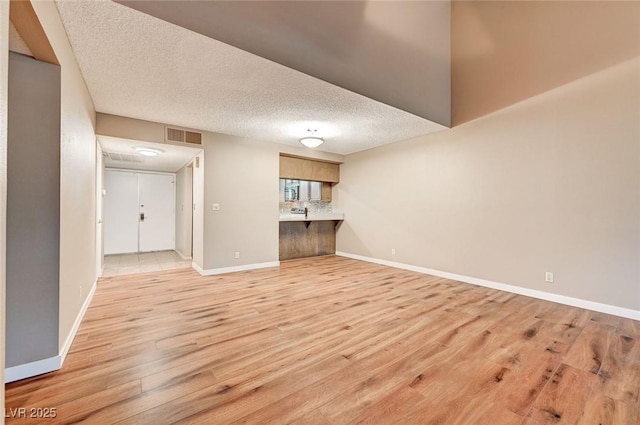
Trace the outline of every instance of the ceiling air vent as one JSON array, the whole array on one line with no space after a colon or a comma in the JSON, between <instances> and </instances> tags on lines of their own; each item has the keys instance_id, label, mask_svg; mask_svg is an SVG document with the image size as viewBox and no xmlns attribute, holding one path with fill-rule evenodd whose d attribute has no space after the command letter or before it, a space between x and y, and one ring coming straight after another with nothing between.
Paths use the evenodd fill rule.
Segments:
<instances>
[{"instance_id":1,"label":"ceiling air vent","mask_svg":"<svg viewBox=\"0 0 640 425\"><path fill-rule=\"evenodd\" d=\"M185 131L185 141L186 143L202 145L202 134L197 132Z\"/></svg>"},{"instance_id":2,"label":"ceiling air vent","mask_svg":"<svg viewBox=\"0 0 640 425\"><path fill-rule=\"evenodd\" d=\"M176 128L166 127L165 142L176 142L193 144L202 145L202 134L200 133Z\"/></svg>"},{"instance_id":3,"label":"ceiling air vent","mask_svg":"<svg viewBox=\"0 0 640 425\"><path fill-rule=\"evenodd\" d=\"M138 155L112 152L104 152L104 155L108 158L113 161L125 162L140 163L144 163L144 158Z\"/></svg>"},{"instance_id":4,"label":"ceiling air vent","mask_svg":"<svg viewBox=\"0 0 640 425\"><path fill-rule=\"evenodd\" d=\"M166 127L166 141L171 142L185 142L185 131L183 130L174 128Z\"/></svg>"}]
</instances>

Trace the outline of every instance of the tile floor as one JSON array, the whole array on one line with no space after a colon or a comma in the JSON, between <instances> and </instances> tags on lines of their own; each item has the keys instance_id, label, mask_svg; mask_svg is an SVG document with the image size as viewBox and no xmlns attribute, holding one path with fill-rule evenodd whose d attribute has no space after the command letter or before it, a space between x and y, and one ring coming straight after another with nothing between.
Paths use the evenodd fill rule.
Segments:
<instances>
[{"instance_id":1,"label":"tile floor","mask_svg":"<svg viewBox=\"0 0 640 425\"><path fill-rule=\"evenodd\" d=\"M156 251L158 252L139 253L112 255L106 255L104 259L104 268L102 276L104 277L129 274L141 273L191 267L191 260L184 260L174 251Z\"/></svg>"}]
</instances>

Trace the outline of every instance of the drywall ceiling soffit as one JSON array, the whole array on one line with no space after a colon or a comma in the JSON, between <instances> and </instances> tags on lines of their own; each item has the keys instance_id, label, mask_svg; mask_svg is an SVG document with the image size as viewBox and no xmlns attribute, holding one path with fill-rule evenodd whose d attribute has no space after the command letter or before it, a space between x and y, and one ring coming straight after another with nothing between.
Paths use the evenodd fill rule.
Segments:
<instances>
[{"instance_id":1,"label":"drywall ceiling soffit","mask_svg":"<svg viewBox=\"0 0 640 425\"><path fill-rule=\"evenodd\" d=\"M107 136L99 135L98 139L103 150L105 166L109 168L131 169L144 171L177 172L192 161L195 156L202 151L202 149L185 146L180 146L168 144L164 144ZM135 147L144 147L162 150L161 154L155 157L146 157L136 152Z\"/></svg>"},{"instance_id":2,"label":"drywall ceiling soffit","mask_svg":"<svg viewBox=\"0 0 640 425\"><path fill-rule=\"evenodd\" d=\"M12 22L10 20L9 25L9 51L19 53L28 56L33 57L34 55L27 44L24 40L20 35Z\"/></svg>"},{"instance_id":3,"label":"drywall ceiling soffit","mask_svg":"<svg viewBox=\"0 0 640 425\"><path fill-rule=\"evenodd\" d=\"M446 126L450 125L450 1L395 1L391 2L369 1L217 1L115 0L119 3L265 58L346 89Z\"/></svg>"},{"instance_id":4,"label":"drywall ceiling soffit","mask_svg":"<svg viewBox=\"0 0 640 425\"><path fill-rule=\"evenodd\" d=\"M14 27L21 39L26 45L29 52L35 59L55 65L59 65L58 60L36 14L30 1L11 0L10 5L10 16L11 26Z\"/></svg>"},{"instance_id":5,"label":"drywall ceiling soffit","mask_svg":"<svg viewBox=\"0 0 640 425\"><path fill-rule=\"evenodd\" d=\"M277 143L300 146L298 140L305 135L308 128L316 128L326 142L316 150L344 155L446 129L442 125L358 94L261 57L114 2L113 1L56 1L57 6L80 68L98 112Z\"/></svg>"}]
</instances>

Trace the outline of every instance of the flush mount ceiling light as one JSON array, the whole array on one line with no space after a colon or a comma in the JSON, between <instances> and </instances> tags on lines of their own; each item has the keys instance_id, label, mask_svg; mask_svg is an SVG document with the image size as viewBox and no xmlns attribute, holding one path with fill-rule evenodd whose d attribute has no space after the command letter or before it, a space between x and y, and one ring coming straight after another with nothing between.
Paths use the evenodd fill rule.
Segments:
<instances>
[{"instance_id":1,"label":"flush mount ceiling light","mask_svg":"<svg viewBox=\"0 0 640 425\"><path fill-rule=\"evenodd\" d=\"M310 148L314 148L320 146L323 142L324 144L324 139L321 137L314 136L317 130L313 129L309 129L306 131L308 131L310 135L302 138L300 139L300 143Z\"/></svg>"},{"instance_id":2,"label":"flush mount ceiling light","mask_svg":"<svg viewBox=\"0 0 640 425\"><path fill-rule=\"evenodd\" d=\"M133 149L139 154L148 157L154 157L164 152L163 150L159 149L144 147L134 147Z\"/></svg>"}]
</instances>

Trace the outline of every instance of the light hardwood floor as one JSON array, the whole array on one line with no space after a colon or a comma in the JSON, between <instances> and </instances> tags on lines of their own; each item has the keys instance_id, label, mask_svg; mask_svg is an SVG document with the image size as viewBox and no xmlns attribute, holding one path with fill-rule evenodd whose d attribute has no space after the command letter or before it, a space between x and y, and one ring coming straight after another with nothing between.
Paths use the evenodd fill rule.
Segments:
<instances>
[{"instance_id":1,"label":"light hardwood floor","mask_svg":"<svg viewBox=\"0 0 640 425\"><path fill-rule=\"evenodd\" d=\"M190 269L102 279L61 371L6 385L6 408L56 407L58 417L31 423L150 424L356 424L486 424L490 425L591 424L639 425L640 361L640 322L439 278L333 256L283 262L281 267L204 278ZM8 423L30 423L28 419L7 419Z\"/></svg>"}]
</instances>

